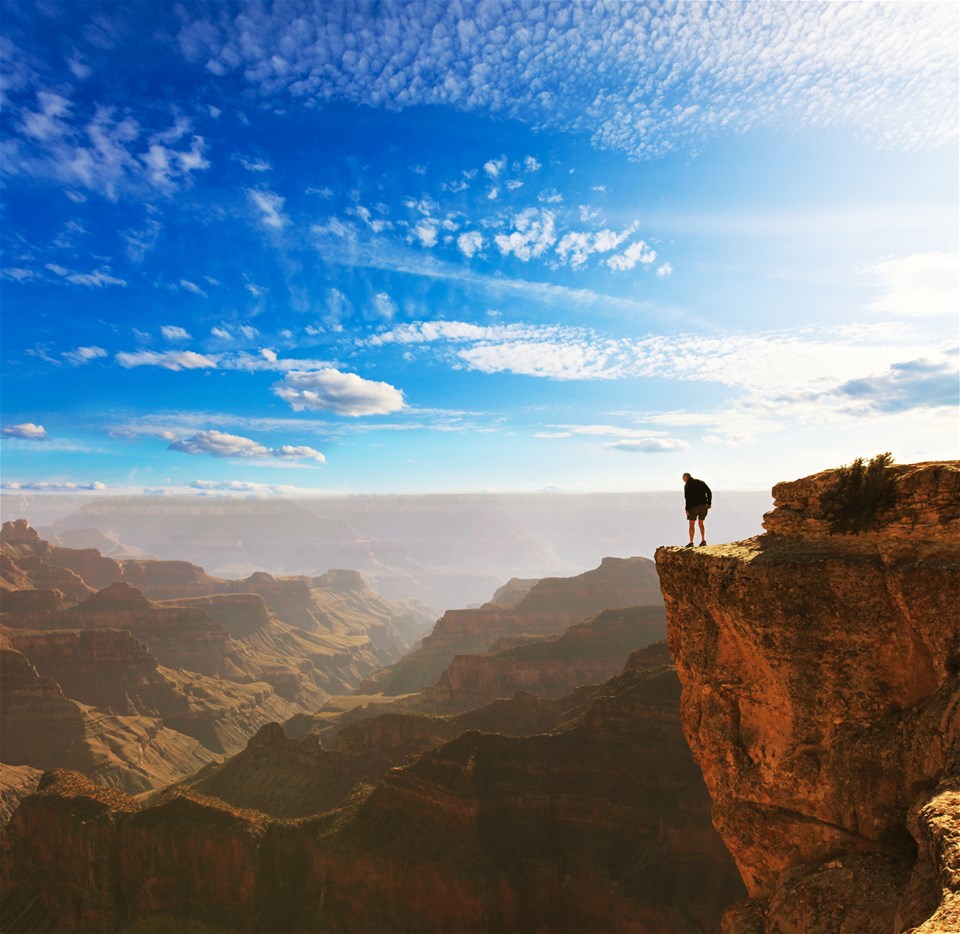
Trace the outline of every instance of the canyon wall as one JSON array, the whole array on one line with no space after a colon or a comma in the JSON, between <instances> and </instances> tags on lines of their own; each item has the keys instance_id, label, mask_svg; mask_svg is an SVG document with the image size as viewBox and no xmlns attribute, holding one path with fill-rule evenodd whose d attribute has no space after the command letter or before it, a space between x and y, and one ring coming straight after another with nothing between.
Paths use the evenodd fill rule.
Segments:
<instances>
[{"instance_id":1,"label":"canyon wall","mask_svg":"<svg viewBox=\"0 0 960 934\"><path fill-rule=\"evenodd\" d=\"M680 730L677 675L654 647L632 655L625 671L591 694L554 704L553 715L580 710L552 733L517 737L469 731L446 743L424 735L431 748L403 767L390 769L375 791L339 771L334 760L360 756L367 740L344 733L344 750L327 754L312 741L288 740L276 726L262 729L233 769L213 768L200 787L176 786L139 803L63 770L44 775L37 793L23 800L0 839L3 930L218 930L275 932L281 930L472 932L523 930L631 932L716 931L723 907L744 893L732 861L709 820L710 800ZM311 776L328 774L333 766L348 800L325 814L308 811L327 806ZM258 802L303 815L282 820L251 806ZM505 700L480 716L493 719L506 713ZM242 805L211 796L219 781L221 794L246 801Z\"/></svg>"},{"instance_id":2,"label":"canyon wall","mask_svg":"<svg viewBox=\"0 0 960 934\"><path fill-rule=\"evenodd\" d=\"M516 582L514 587L499 591L493 601L475 609L448 610L416 648L397 663L361 684L360 689L363 693L408 694L434 684L457 655L475 655L491 651L502 640L521 641L530 636L555 635L605 609L662 604L654 563L643 557L617 558L607 557L594 569L571 578L545 578L528 587L528 582Z\"/></svg>"},{"instance_id":3,"label":"canyon wall","mask_svg":"<svg viewBox=\"0 0 960 934\"><path fill-rule=\"evenodd\" d=\"M685 733L714 800L713 819L738 865L752 899L727 912L727 932L851 932L960 931L957 856L960 713L960 462L887 467L896 494L893 506L877 515L876 526L858 534L835 533L820 498L837 482L835 470L774 487L775 509L765 517L763 535L738 543L693 549L660 548L655 557L667 608L669 643L682 684L681 713Z\"/></svg>"}]
</instances>

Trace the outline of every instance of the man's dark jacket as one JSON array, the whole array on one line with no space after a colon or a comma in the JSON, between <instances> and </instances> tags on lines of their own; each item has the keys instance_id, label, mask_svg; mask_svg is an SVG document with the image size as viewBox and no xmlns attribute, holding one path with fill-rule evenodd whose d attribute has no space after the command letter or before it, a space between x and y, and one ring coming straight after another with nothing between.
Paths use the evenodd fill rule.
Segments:
<instances>
[{"instance_id":1,"label":"man's dark jacket","mask_svg":"<svg viewBox=\"0 0 960 934\"><path fill-rule=\"evenodd\" d=\"M708 506L712 506L712 493L709 487L704 481L691 477L684 485L685 507L688 511L697 506L705 504Z\"/></svg>"}]
</instances>

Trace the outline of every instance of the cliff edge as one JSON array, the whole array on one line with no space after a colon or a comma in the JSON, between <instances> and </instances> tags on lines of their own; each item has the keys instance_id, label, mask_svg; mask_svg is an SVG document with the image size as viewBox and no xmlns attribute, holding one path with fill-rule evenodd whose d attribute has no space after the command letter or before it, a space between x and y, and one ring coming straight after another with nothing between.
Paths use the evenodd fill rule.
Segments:
<instances>
[{"instance_id":1,"label":"cliff edge","mask_svg":"<svg viewBox=\"0 0 960 934\"><path fill-rule=\"evenodd\" d=\"M855 534L833 532L823 495L837 485L837 470L774 486L774 509L764 517L765 534L737 543L693 549L660 548L656 560L667 611L669 644L682 683L681 714L685 734L714 801L713 819L737 863L751 898L727 911L724 930L733 934L760 932L936 932L960 930L960 766L960 690L960 461L885 467L893 496L868 529Z\"/></svg>"}]
</instances>

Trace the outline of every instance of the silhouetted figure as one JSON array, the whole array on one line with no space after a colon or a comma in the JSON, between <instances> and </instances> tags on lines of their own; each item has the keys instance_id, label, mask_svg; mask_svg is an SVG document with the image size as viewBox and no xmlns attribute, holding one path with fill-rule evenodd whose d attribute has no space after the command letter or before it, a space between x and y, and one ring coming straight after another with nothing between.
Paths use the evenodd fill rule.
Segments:
<instances>
[{"instance_id":1,"label":"silhouetted figure","mask_svg":"<svg viewBox=\"0 0 960 934\"><path fill-rule=\"evenodd\" d=\"M685 547L692 547L694 543L695 527L698 523L701 539L700 546L706 546L704 521L712 504L712 493L708 485L703 481L693 477L690 473L685 473L681 476L684 481L684 491L686 515L689 521L689 544Z\"/></svg>"}]
</instances>

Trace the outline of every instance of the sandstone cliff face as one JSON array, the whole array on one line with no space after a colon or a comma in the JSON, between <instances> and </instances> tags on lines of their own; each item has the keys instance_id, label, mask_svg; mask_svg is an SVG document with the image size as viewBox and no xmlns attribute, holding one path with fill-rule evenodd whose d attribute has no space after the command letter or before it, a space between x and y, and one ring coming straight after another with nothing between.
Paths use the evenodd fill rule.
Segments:
<instances>
[{"instance_id":1,"label":"sandstone cliff face","mask_svg":"<svg viewBox=\"0 0 960 934\"><path fill-rule=\"evenodd\" d=\"M738 864L753 901L730 911L727 930L801 932L910 930L923 923L944 896L956 899L957 881L945 867L930 868L945 848L943 822L910 808L944 779L956 776L960 713L957 679L960 652L960 464L953 462L888 468L896 481L897 501L875 530L858 535L831 534L819 499L836 477L832 471L774 487L775 509L765 519L766 534L744 542L692 550L662 548L655 555L667 608L670 645L683 686L681 709L685 732L714 800L714 821ZM945 807L950 793L942 792L933 808ZM920 841L921 862L914 872L917 845Z\"/></svg>"},{"instance_id":2,"label":"sandstone cliff face","mask_svg":"<svg viewBox=\"0 0 960 934\"><path fill-rule=\"evenodd\" d=\"M164 792L140 810L130 798L112 797L72 773L51 773L15 813L2 838L4 902L7 918L25 905L50 929L191 930L274 931L281 930L479 932L492 930L642 932L715 930L722 907L742 892L733 864L709 821L709 799L682 736L677 711L679 684L671 668L645 666L657 659L648 651L599 691L577 719L549 735L514 737L470 732L430 750L408 766L391 770L376 792L358 790L341 810L293 821L276 820L183 787ZM316 794L306 777L331 757L315 745L288 740L271 727L253 741L241 775L218 773L231 792L257 799L255 758L262 775L278 757L295 795Z\"/></svg>"},{"instance_id":3,"label":"sandstone cliff face","mask_svg":"<svg viewBox=\"0 0 960 934\"><path fill-rule=\"evenodd\" d=\"M4 764L45 770L60 767L70 768L90 776L100 783L137 793L162 786L190 774L216 757L194 739L164 726L161 720L152 717L112 715L66 697L57 683L40 675L32 664L4 638L0 646L0 732Z\"/></svg>"},{"instance_id":4,"label":"sandstone cliff face","mask_svg":"<svg viewBox=\"0 0 960 934\"><path fill-rule=\"evenodd\" d=\"M500 640L531 635L553 635L605 609L641 605L660 605L662 601L653 562L644 558L605 558L598 568L572 578L546 578L533 585L514 603L511 597L497 596L497 601L476 609L448 610L416 649L395 665L360 686L365 693L403 694L414 692L434 683L457 655L481 654L488 651ZM520 582L516 589L524 589L525 582Z\"/></svg>"},{"instance_id":5,"label":"sandstone cliff face","mask_svg":"<svg viewBox=\"0 0 960 934\"><path fill-rule=\"evenodd\" d=\"M557 638L537 640L517 647L483 655L457 655L435 685L423 689L416 698L416 706L421 709L444 711L467 710L522 691L546 698L563 696L580 685L595 684L609 679L620 671L631 651L663 639L666 631L664 607L648 606L603 611L594 618L570 627Z\"/></svg>"}]
</instances>

